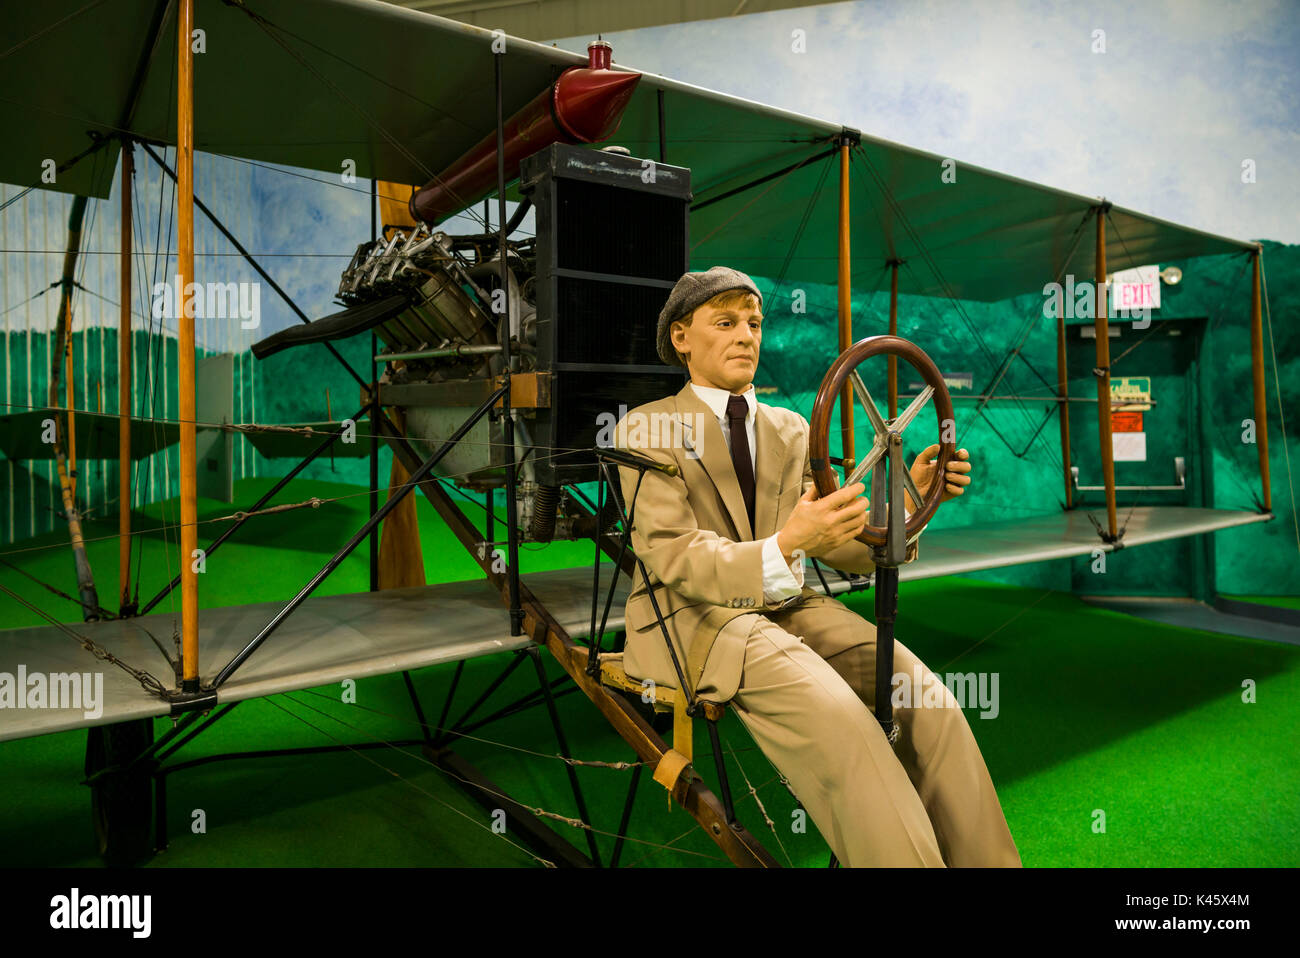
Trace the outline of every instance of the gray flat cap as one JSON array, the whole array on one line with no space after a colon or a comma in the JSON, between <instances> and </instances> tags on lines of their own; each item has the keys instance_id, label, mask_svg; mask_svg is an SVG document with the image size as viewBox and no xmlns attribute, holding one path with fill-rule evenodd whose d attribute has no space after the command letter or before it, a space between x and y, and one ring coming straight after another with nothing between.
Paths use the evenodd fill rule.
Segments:
<instances>
[{"instance_id":1,"label":"gray flat cap","mask_svg":"<svg viewBox=\"0 0 1300 958\"><path fill-rule=\"evenodd\" d=\"M724 266L715 266L704 272L687 272L675 284L658 318L657 337L657 351L662 361L669 365L683 365L679 354L672 344L670 338L670 329L672 322L684 319L698 307L719 293L735 289L745 290L753 293L762 307L762 295L753 281L743 272Z\"/></svg>"}]
</instances>

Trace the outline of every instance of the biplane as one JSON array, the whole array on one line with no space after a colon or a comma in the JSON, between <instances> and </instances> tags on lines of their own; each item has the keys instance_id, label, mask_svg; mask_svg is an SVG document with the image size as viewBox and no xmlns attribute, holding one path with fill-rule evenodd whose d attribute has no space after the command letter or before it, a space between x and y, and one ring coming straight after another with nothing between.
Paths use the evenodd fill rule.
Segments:
<instances>
[{"instance_id":1,"label":"biplane","mask_svg":"<svg viewBox=\"0 0 1300 958\"><path fill-rule=\"evenodd\" d=\"M899 436L929 398L959 430L1000 402L1042 427L1059 419L1059 511L927 530L916 561L900 562L899 544L933 517L932 491L908 490L927 506L907 529L872 513L884 578L815 567L819 590L836 596L874 587L879 604L899 582L1195 538L1203 565L1205 533L1271 520L1260 247L913 149L846 127L616 64L609 42L591 41L587 56L399 7L360 0L253 0L224 4L176 0L55 1L10 11L0 123L27 132L0 154L0 181L74 194L47 405L7 412L1 443L8 457L55 460L83 620L0 632L0 673L82 674L93 660L106 681L99 715L43 707L0 711L0 741L87 727L86 771L102 853L112 862L135 862L167 844L167 783L178 753L244 700L366 677L455 663L456 678L437 722L407 680L422 736L410 742L490 809L504 809L514 834L548 865L603 864L596 833L625 838L629 823L592 823L542 660L548 655L635 753L627 809L645 768L735 865L780 864L739 818L715 735L723 705L695 701L687 689L648 689L621 669L616 643L636 559L627 542L635 507L617 477L655 466L600 439L609 417L680 388L683 378L654 355L654 317L682 272L718 262L775 281L769 315L783 308L797 282L837 288L836 362L828 373L802 328L784 347L793 379L784 398L814 415L818 488L870 473L882 500L900 498ZM85 204L108 197L120 169L124 327L130 328L132 167L144 155L175 183L180 301L198 280L192 242L196 211L220 225L221 210L196 201L192 159L200 151L335 175L346 161L375 185L371 228L340 275L336 311L311 320L231 231L219 226L265 283L302 321L253 344L258 361L291 350L328 350L359 392L347 418L298 424L213 424L196 383L193 304L178 313L178 411L161 424L131 416L130 336L121 336L120 414L75 410L59 391ZM1214 508L1202 461L1177 460L1175 481L1117 485L1114 413L1158 408L1153 397L1115 392L1111 341L1150 322L1110 317L1104 291L1083 323L1055 315L1056 368L1038 397L999 394L1036 323L1028 322L999 358L961 304L1002 302L1067 280L1104 285L1121 270L1224 254L1250 261L1251 386L1261 484L1255 509ZM333 453L369 457L370 514L313 576L285 601L200 610L197 555L210 559L250 518L323 503L276 503L276 495L311 462ZM70 466L78 453L122 462L121 583L130 581L130 461L173 442L181 452L178 572L156 597L106 611L85 552ZM578 817L543 816L504 793L451 748L506 677L522 665L537 673L537 691L495 712L545 707L567 766ZM299 461L201 548L196 509L202 446L239 432ZM478 581L402 586L400 517L418 490L482 570ZM853 291L863 275L889 279L889 342L854 343ZM509 662L453 725L446 722L464 662L504 652ZM965 395L953 369L969 362L943 334L945 320L970 327L991 367L982 391ZM520 545L589 541L592 566L525 573ZM319 597L312 594L363 543L370 549L370 592ZM900 304L947 303L954 313L912 334L924 354L899 336ZM448 233L444 222L490 197L497 228ZM714 767L696 767L692 743L697 718L710 734ZM370 337L374 362L356 369L338 347ZM486 502L485 526L471 522L452 485ZM380 503L379 445L392 450L394 478ZM380 570L379 528L394 532L393 569ZM94 57L45 69L62 49L94 49ZM553 829L554 818L583 832L584 849ZM154 611L175 590L180 616ZM911 396L906 363L925 373ZM890 361L856 370L883 350ZM174 169L158 153L175 146ZM519 229L531 210L535 233Z\"/></svg>"}]
</instances>

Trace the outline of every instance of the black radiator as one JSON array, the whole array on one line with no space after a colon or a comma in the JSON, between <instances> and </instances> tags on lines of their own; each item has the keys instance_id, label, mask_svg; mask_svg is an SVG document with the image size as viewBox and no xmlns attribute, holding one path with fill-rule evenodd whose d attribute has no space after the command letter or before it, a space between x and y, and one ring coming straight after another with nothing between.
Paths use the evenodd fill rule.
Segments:
<instances>
[{"instance_id":1,"label":"black radiator","mask_svg":"<svg viewBox=\"0 0 1300 958\"><path fill-rule=\"evenodd\" d=\"M543 451L536 461L537 480L546 485L594 480L597 476L594 456L589 452L602 426L638 405L678 392L685 383L685 370L661 362L655 344L657 317L673 285L689 267L690 170L638 158L556 143L522 161L519 190L530 197L536 211L537 369L551 373L551 407L538 412L534 441Z\"/></svg>"}]
</instances>

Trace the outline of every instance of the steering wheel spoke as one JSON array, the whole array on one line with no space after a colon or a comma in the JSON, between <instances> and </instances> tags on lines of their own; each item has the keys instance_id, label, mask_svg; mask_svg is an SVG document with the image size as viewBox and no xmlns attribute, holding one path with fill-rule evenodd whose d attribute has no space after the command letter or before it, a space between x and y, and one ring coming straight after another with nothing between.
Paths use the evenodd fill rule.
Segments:
<instances>
[{"instance_id":1,"label":"steering wheel spoke","mask_svg":"<svg viewBox=\"0 0 1300 958\"><path fill-rule=\"evenodd\" d=\"M845 485L851 485L862 480L872 469L885 453L887 449L886 443L879 435L875 441L872 448L860 462L845 481Z\"/></svg>"},{"instance_id":2,"label":"steering wheel spoke","mask_svg":"<svg viewBox=\"0 0 1300 958\"><path fill-rule=\"evenodd\" d=\"M918 509L925 500L919 491L909 470L905 468L902 470L903 485L906 491Z\"/></svg>"},{"instance_id":3,"label":"steering wheel spoke","mask_svg":"<svg viewBox=\"0 0 1300 958\"><path fill-rule=\"evenodd\" d=\"M902 414L896 418L893 424L894 431L901 434L933 394L934 390L932 386L926 385L922 391L917 395Z\"/></svg>"},{"instance_id":4,"label":"steering wheel spoke","mask_svg":"<svg viewBox=\"0 0 1300 958\"><path fill-rule=\"evenodd\" d=\"M855 368L851 373L851 380L858 399L869 419L878 438L886 436L889 430L866 386Z\"/></svg>"}]
</instances>

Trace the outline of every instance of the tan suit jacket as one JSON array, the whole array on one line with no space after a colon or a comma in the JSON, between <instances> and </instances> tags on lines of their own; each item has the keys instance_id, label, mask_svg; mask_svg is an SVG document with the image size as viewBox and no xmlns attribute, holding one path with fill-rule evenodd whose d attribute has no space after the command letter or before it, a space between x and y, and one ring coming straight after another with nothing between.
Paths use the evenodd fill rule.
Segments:
<instances>
[{"instance_id":1,"label":"tan suit jacket","mask_svg":"<svg viewBox=\"0 0 1300 958\"><path fill-rule=\"evenodd\" d=\"M650 582L689 684L712 699L727 700L735 693L744 663L744 637L725 627L739 616L783 607L764 603L762 541L780 530L805 490L813 485L808 450L809 423L793 410L757 403L755 427L756 477L755 530L751 528L729 450L714 412L687 383L678 394L632 409L616 426L614 446L678 468L677 477L647 469L637 491L638 469L619 466L623 499L630 509L635 500L631 545L650 573ZM627 604L625 669L630 676L674 687L680 685L652 606L647 586L638 568ZM874 570L867 545L855 540L819 558L830 567L866 574ZM805 585L800 596L786 602L810 606L837 602Z\"/></svg>"}]
</instances>

